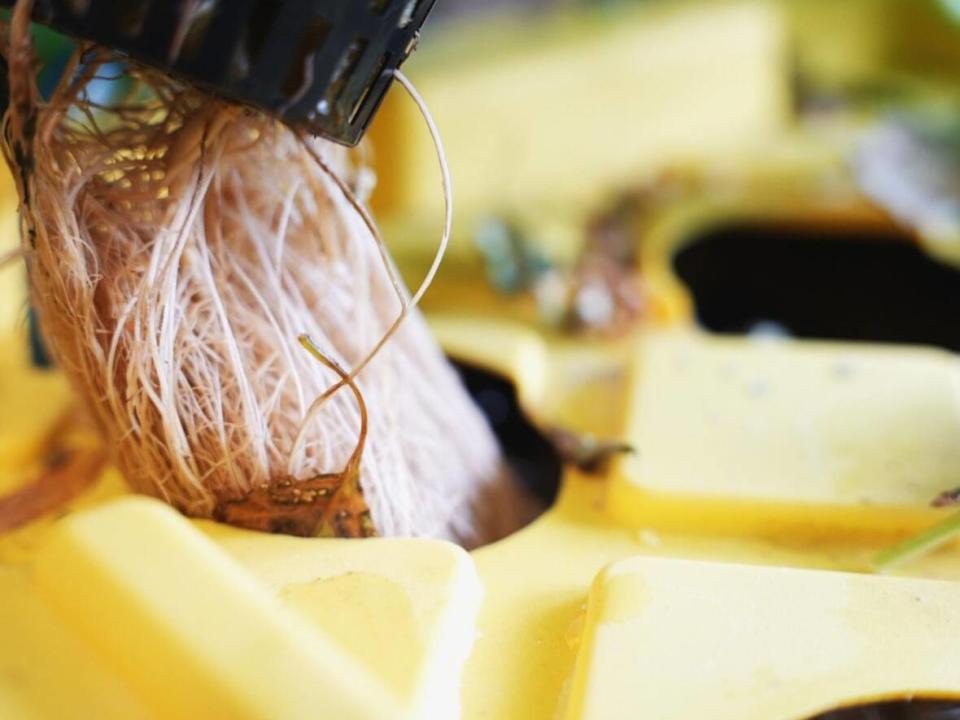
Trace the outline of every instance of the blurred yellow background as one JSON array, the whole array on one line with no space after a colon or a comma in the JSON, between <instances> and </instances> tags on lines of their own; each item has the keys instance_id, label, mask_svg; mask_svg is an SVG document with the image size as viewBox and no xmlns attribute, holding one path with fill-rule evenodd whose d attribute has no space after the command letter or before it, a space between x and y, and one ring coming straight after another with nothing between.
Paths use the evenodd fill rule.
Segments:
<instances>
[{"instance_id":1,"label":"blurred yellow background","mask_svg":"<svg viewBox=\"0 0 960 720\"><path fill-rule=\"evenodd\" d=\"M472 552L428 540L331 541L268 537L183 518L153 501L130 498L117 471L108 468L89 491L0 544L0 717L314 717L334 699L339 717L456 717L458 703L465 718L794 720L862 701L960 696L956 640L960 559L955 542L883 576L873 574L878 551L952 517L953 510L930 506L938 493L960 486L958 270L931 260L960 258L959 9L949 0L684 0L584 2L441 0L408 70L439 123L453 175L457 210L452 251L425 304L436 335L449 355L505 383L498 400L525 419L529 445L558 428L579 438L626 441L638 451L595 472L560 462L548 448L549 508L539 520L504 541ZM439 173L425 125L409 99L395 88L371 130L370 144L379 181L372 203L399 265L412 282L422 275L435 249L443 212ZM19 328L0 357L0 489L16 489L45 467L51 429L73 401L59 374L29 367L24 332L23 267L3 269L0 325ZM16 245L15 202L8 179L0 191L0 244ZM74 458L97 446L96 437L56 436Z\"/></svg>"}]
</instances>

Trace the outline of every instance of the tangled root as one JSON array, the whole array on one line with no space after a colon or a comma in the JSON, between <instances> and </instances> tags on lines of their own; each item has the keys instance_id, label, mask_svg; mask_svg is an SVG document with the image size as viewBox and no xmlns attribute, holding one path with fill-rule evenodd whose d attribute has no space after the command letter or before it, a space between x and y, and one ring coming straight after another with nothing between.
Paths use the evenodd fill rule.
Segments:
<instances>
[{"instance_id":1,"label":"tangled root","mask_svg":"<svg viewBox=\"0 0 960 720\"><path fill-rule=\"evenodd\" d=\"M95 84L115 71L120 58L99 48L84 48L48 102L40 103L34 86L25 5L21 1L13 19L7 53L11 80L11 106L4 123L5 152L17 178L32 298L53 357L85 399L124 476L135 490L162 498L193 517L219 517L261 529L355 535L374 528L384 535L423 535L481 541L515 524L518 502L493 435L415 310L353 383L341 369L359 365L398 316L405 296L375 237L343 189L357 186L362 173L344 149L324 141L304 138L263 114L216 100L151 69L125 65L126 99L98 103ZM266 525L262 515L234 511L246 501L271 515L269 498L312 497L314 525ZM355 489L310 494L318 479L351 475ZM302 425L314 400L339 381L357 392L334 392L312 423ZM495 522L476 527L475 502L500 503ZM348 472L360 433L368 428L366 447L352 474ZM367 522L327 522L348 507L356 520L369 507ZM315 341L322 363L297 343L302 334ZM306 501L275 503L278 516Z\"/></svg>"}]
</instances>

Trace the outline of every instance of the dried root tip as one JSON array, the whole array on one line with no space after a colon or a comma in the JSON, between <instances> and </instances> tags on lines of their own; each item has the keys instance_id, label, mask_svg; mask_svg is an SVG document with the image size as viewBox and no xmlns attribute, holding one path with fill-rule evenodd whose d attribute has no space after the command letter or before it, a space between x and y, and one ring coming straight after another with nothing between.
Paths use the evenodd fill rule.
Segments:
<instances>
[{"instance_id":1,"label":"dried root tip","mask_svg":"<svg viewBox=\"0 0 960 720\"><path fill-rule=\"evenodd\" d=\"M353 378L332 359L321 351L307 335L300 335L299 342L319 362L336 373L354 395L360 412L360 425L356 446L344 469L338 473L330 473L300 481L286 479L276 483L264 483L239 500L219 504L215 511L216 519L238 527L276 533L305 537L327 537L358 538L375 536L376 532L360 484L360 465L366 440L368 419L364 399ZM342 385L338 384L326 391L324 398L336 392Z\"/></svg>"},{"instance_id":2,"label":"dried root tip","mask_svg":"<svg viewBox=\"0 0 960 720\"><path fill-rule=\"evenodd\" d=\"M301 481L286 480L276 483L266 483L253 490L241 499L223 502L216 507L213 518L231 525L247 529L303 537L329 537L352 538L372 537L376 535L370 514L359 486L359 474L347 476L342 473L332 473Z\"/></svg>"}]
</instances>

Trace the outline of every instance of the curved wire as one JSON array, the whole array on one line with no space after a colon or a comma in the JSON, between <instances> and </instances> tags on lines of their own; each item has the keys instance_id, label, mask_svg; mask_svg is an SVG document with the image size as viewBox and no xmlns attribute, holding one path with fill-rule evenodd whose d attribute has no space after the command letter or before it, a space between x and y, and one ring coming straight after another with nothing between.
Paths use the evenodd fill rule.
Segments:
<instances>
[{"instance_id":1,"label":"curved wire","mask_svg":"<svg viewBox=\"0 0 960 720\"><path fill-rule=\"evenodd\" d=\"M436 151L440 169L445 203L444 226L434 259L423 280L409 302L401 302L401 309L396 319L362 361L351 370L349 374L330 387L312 403L302 422L288 459L288 474L292 474L295 458L303 448L307 430L320 410L331 397L344 386L352 382L372 361L396 332L411 310L418 305L434 280L446 253L452 232L453 210L454 206L452 181L444 147L440 133L424 99L410 80L399 70L393 74L398 83L408 94L420 112L427 126ZM371 223L369 215L342 183L338 184L365 223L370 227ZM377 230L370 228L376 238Z\"/></svg>"}]
</instances>

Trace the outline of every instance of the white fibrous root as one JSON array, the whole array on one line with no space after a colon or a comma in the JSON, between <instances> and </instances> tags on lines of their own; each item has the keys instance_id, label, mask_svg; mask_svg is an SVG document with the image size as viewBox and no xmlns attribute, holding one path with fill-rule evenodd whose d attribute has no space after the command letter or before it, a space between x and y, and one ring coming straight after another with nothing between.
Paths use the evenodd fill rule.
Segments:
<instances>
[{"instance_id":1,"label":"white fibrous root","mask_svg":"<svg viewBox=\"0 0 960 720\"><path fill-rule=\"evenodd\" d=\"M31 292L51 354L85 400L125 479L135 490L161 498L193 517L216 517L247 527L298 534L435 536L480 543L513 527L523 509L492 433L420 317L413 309L355 379L347 371L363 364L409 301L373 230L350 195L362 171L340 146L300 135L265 115L211 98L156 71L124 63L124 99L97 100L97 84L117 72L118 56L93 46L80 51L50 100L40 103L34 84L25 5L16 9L6 49L11 79L11 105L4 124L5 151L17 179ZM336 384L343 386L308 418L315 401ZM477 504L483 501L485 521L477 522Z\"/></svg>"}]
</instances>

